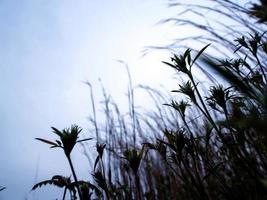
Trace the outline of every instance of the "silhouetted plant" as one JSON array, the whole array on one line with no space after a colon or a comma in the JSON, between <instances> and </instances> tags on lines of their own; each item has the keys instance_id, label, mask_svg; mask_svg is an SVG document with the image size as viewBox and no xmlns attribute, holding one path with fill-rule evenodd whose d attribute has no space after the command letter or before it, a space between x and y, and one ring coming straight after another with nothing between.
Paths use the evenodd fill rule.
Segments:
<instances>
[{"instance_id":1,"label":"silhouetted plant","mask_svg":"<svg viewBox=\"0 0 267 200\"><path fill-rule=\"evenodd\" d=\"M259 22L266 23L267 21L267 2L264 0L260 0L260 4L258 4L254 3L253 6L250 11L251 15L254 16L259 19Z\"/></svg>"},{"instance_id":2,"label":"silhouetted plant","mask_svg":"<svg viewBox=\"0 0 267 200\"><path fill-rule=\"evenodd\" d=\"M134 175L136 188L137 190L137 195L136 199L142 200L142 190L140 184L140 178L138 172L138 170L140 166L141 161L143 157L144 152L144 148L143 148L139 151L136 149L131 149L124 151L123 155L124 155L123 159L127 160L128 167L132 169Z\"/></svg>"},{"instance_id":3,"label":"silhouetted plant","mask_svg":"<svg viewBox=\"0 0 267 200\"><path fill-rule=\"evenodd\" d=\"M74 125L69 128L64 129L61 131L53 127L52 126L53 132L53 133L57 135L58 136L60 140L55 140L55 142L48 140L40 138L35 138L38 140L47 144L51 145L50 149L51 148L62 148L64 151L65 155L68 160L75 182L78 183L78 181L74 167L70 156L73 149L76 144L82 142L86 141L91 140L91 138L79 140L78 140L80 132L81 134L82 129L76 125ZM64 180L68 180L62 178L60 179L59 180L57 176L55 181L52 177L52 182L53 184L58 183L58 182ZM77 190L80 198L82 200L82 194L79 185L75 185L77 186Z\"/></svg>"},{"instance_id":4,"label":"silhouetted plant","mask_svg":"<svg viewBox=\"0 0 267 200\"><path fill-rule=\"evenodd\" d=\"M54 185L60 188L64 188L64 192L63 195L62 200L64 200L66 196L67 190L69 190L71 198L74 199L76 199L76 191L73 184L72 185L70 177L64 177L59 175L55 175L49 180L42 181L34 185L32 189L33 190L37 189L38 187L42 188L40 187L44 186L48 184L50 185Z\"/></svg>"},{"instance_id":5,"label":"silhouetted plant","mask_svg":"<svg viewBox=\"0 0 267 200\"><path fill-rule=\"evenodd\" d=\"M54 133L61 138L55 142L38 138L37 139L54 147L62 147L70 163L75 181L72 184L70 179L59 177L36 184L34 189L47 183L61 186L74 194L77 189L80 199L153 199L157 200L210 199L230 200L235 199L267 199L267 137L265 133L267 129L267 115L266 64L267 48L265 32L259 33L265 25L254 24L248 16L252 15L258 18L260 22L266 22L264 12L265 0L258 4L254 4L252 9L244 8L238 4L227 0L206 1L214 3L215 7L200 4L176 3L172 1L171 6L186 6L186 12L192 12L201 17L205 17L202 11L210 11L221 15L243 26L248 33L240 34L240 30L236 30L228 24L220 24L228 30L219 33L208 24L204 25L188 19L168 19L180 23L187 23L210 34L197 38L200 42L213 43L206 45L194 55L193 49L186 49L181 55L174 53L169 61L164 63L186 78L183 83L178 83L178 89L173 89L171 95L166 95L157 90L142 86L155 103L156 111L145 113L136 106L134 100L134 92L131 80L128 91L129 111L123 115L119 107L103 88L104 102L104 112L106 119L102 124L98 124L96 120L95 104L92 97L93 116L90 120L97 138L96 149L96 158L92 168L92 175L95 185L82 181L78 181L70 158L70 154L75 144L85 140L78 140L78 136L81 131L77 126L61 131L53 128ZM197 66L209 79L205 79L205 84L195 72ZM223 47L228 50L225 54L217 48ZM218 59L214 56L218 54L227 59ZM222 81L218 85L219 76ZM209 53L205 52L212 49Z\"/></svg>"}]
</instances>

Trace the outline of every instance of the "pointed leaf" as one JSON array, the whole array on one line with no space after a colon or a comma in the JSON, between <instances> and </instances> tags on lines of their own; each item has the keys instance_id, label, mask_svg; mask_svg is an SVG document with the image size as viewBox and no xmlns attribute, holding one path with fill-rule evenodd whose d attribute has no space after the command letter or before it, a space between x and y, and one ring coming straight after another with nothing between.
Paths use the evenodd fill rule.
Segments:
<instances>
[{"instance_id":1,"label":"pointed leaf","mask_svg":"<svg viewBox=\"0 0 267 200\"><path fill-rule=\"evenodd\" d=\"M171 67L176 69L176 66L170 63L164 61L161 63L163 63Z\"/></svg>"},{"instance_id":2,"label":"pointed leaf","mask_svg":"<svg viewBox=\"0 0 267 200\"><path fill-rule=\"evenodd\" d=\"M98 155L95 161L94 167L94 171L95 171L97 164L99 161L100 157Z\"/></svg>"},{"instance_id":3,"label":"pointed leaf","mask_svg":"<svg viewBox=\"0 0 267 200\"><path fill-rule=\"evenodd\" d=\"M47 180L40 182L36 184L33 186L32 190L34 190L39 187L41 188L43 186L48 185L46 184L52 185L53 184L53 180Z\"/></svg>"},{"instance_id":4,"label":"pointed leaf","mask_svg":"<svg viewBox=\"0 0 267 200\"><path fill-rule=\"evenodd\" d=\"M62 137L64 135L60 132L62 131L60 131L54 127L50 127L53 129L53 133L54 133L60 137Z\"/></svg>"},{"instance_id":5,"label":"pointed leaf","mask_svg":"<svg viewBox=\"0 0 267 200\"><path fill-rule=\"evenodd\" d=\"M59 145L51 141L40 138L35 138L35 139L40 141L54 146L58 146Z\"/></svg>"},{"instance_id":6,"label":"pointed leaf","mask_svg":"<svg viewBox=\"0 0 267 200\"><path fill-rule=\"evenodd\" d=\"M207 45L200 50L192 62L191 67L199 57L205 50L206 48L210 46L210 44Z\"/></svg>"},{"instance_id":7,"label":"pointed leaf","mask_svg":"<svg viewBox=\"0 0 267 200\"><path fill-rule=\"evenodd\" d=\"M61 142L58 140L56 140L56 143L60 146L61 146Z\"/></svg>"},{"instance_id":8,"label":"pointed leaf","mask_svg":"<svg viewBox=\"0 0 267 200\"><path fill-rule=\"evenodd\" d=\"M76 143L87 141L94 139L92 138L88 138L86 139L78 140Z\"/></svg>"}]
</instances>

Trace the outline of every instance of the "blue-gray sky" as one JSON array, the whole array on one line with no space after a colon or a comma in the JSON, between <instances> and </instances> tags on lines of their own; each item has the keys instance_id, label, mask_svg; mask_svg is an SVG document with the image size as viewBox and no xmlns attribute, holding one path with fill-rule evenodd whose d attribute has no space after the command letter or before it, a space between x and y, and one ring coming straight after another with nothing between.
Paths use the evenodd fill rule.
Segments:
<instances>
[{"instance_id":1,"label":"blue-gray sky","mask_svg":"<svg viewBox=\"0 0 267 200\"><path fill-rule=\"evenodd\" d=\"M88 122L86 118L90 113L89 89L82 81L90 81L95 89L96 95L100 97L98 78L101 78L105 87L120 103L124 101L122 97L127 87L127 75L124 67L115 60L123 60L129 64L134 83L142 83L150 85L167 84L169 74L161 64L162 60L168 58L163 53L155 52L143 57L141 52L144 46L151 45L162 45L176 36L178 32L172 32L168 26L155 26L156 22L173 14L166 6L164 0L102 0L98 1L88 0L0 0L0 87L1 95L0 104L1 118L0 122L1 130L0 134L2 143L0 147L0 185L7 186L6 190L0 192L0 200L8 199L17 200L25 198L32 199L54 199L58 197L52 188L40 189L35 193L29 192L34 182L50 178L55 174L70 175L69 169L61 151L51 149L35 140L34 137L53 138L50 127L64 128L76 123L83 127L85 136L90 134L86 130ZM87 163L79 148L73 154L74 162L78 169L80 176L86 179L89 175L90 170L86 167Z\"/></svg>"}]
</instances>

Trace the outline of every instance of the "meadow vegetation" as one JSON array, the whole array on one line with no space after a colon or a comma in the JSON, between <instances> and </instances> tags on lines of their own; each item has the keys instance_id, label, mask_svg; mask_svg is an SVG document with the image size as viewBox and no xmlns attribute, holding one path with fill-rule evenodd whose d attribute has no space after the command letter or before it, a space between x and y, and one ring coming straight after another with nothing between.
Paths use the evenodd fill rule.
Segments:
<instances>
[{"instance_id":1,"label":"meadow vegetation","mask_svg":"<svg viewBox=\"0 0 267 200\"><path fill-rule=\"evenodd\" d=\"M146 200L221 199L267 199L267 87L266 67L267 61L267 39L265 30L267 19L267 1L261 1L251 5L247 8L228 0L214 0L212 6L199 4L181 4L171 0L170 6L182 7L185 11L178 16L182 17L184 12L192 12L199 16L199 22L188 19L176 18L165 20L165 22L175 21L175 23L189 24L208 33L200 37L186 38L175 41L195 40L204 45L197 51L187 47L181 54L174 54L169 60L162 62L167 66L171 67L178 76L183 76L183 82L179 82L170 95L146 86L142 86L155 103L155 109L149 112L144 112L136 107L134 100L134 91L131 83L128 91L129 107L129 113L122 114L119 107L103 88L103 101L105 117L105 122L97 122L97 115L91 86L92 114L89 120L96 138L79 139L82 129L76 125L62 130L52 128L53 133L60 138L54 141L38 138L36 139L48 144L53 148L62 148L69 163L72 176L68 177L57 175L48 180L42 181L33 186L33 191L48 184L63 188L61 199L104 199L113 200L129 199ZM71 158L71 152L77 143L81 143L89 160L95 159L91 166L87 166L92 172L91 180L83 180L76 175ZM201 25L201 19L205 19L207 10L226 18L230 18L242 28L229 27L228 24L221 24L225 31L217 30L207 23ZM95 156L93 159L88 143L96 143ZM195 73L195 69L201 69L205 82ZM165 48L173 49L176 43Z\"/></svg>"}]
</instances>

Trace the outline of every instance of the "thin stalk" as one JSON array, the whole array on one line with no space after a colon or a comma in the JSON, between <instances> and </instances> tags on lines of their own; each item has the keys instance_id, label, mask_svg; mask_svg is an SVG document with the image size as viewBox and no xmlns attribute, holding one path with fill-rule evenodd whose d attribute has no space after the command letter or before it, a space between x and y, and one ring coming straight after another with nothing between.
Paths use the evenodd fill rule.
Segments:
<instances>
[{"instance_id":1,"label":"thin stalk","mask_svg":"<svg viewBox=\"0 0 267 200\"><path fill-rule=\"evenodd\" d=\"M229 118L228 111L226 106L223 106L223 112L224 112L227 124L227 127L230 133L233 140L233 141L237 142L237 141L234 135L233 131L231 127Z\"/></svg>"},{"instance_id":2,"label":"thin stalk","mask_svg":"<svg viewBox=\"0 0 267 200\"><path fill-rule=\"evenodd\" d=\"M132 191L132 179L130 174L128 170L127 172L128 172L129 183L130 187L129 190L131 191L129 191L132 197L133 192ZM132 199L132 198L131 197L131 199Z\"/></svg>"},{"instance_id":3,"label":"thin stalk","mask_svg":"<svg viewBox=\"0 0 267 200\"><path fill-rule=\"evenodd\" d=\"M104 163L102 157L100 157L100 161L101 165L100 164L104 178L106 177L105 172L105 168ZM109 198L109 194L107 190L104 190L105 194L106 194L107 200L111 199ZM106 183L106 180L105 181Z\"/></svg>"},{"instance_id":4,"label":"thin stalk","mask_svg":"<svg viewBox=\"0 0 267 200\"><path fill-rule=\"evenodd\" d=\"M138 198L138 200L139 200L143 199L141 197L141 190L140 183L140 179L138 175L138 172L135 172L134 174L135 178L135 182L137 190Z\"/></svg>"},{"instance_id":5,"label":"thin stalk","mask_svg":"<svg viewBox=\"0 0 267 200\"><path fill-rule=\"evenodd\" d=\"M94 97L92 85L88 82L87 84L88 84L90 88L90 92L91 102L93 113L93 120L94 118L93 122L94 120L93 124L94 122L96 137L98 143L99 141L99 132L97 123L96 112L94 100Z\"/></svg>"},{"instance_id":6,"label":"thin stalk","mask_svg":"<svg viewBox=\"0 0 267 200\"><path fill-rule=\"evenodd\" d=\"M196 91L200 101L203 107L203 109L204 109L207 116L210 121L213 125L215 129L219 134L220 132L218 128L213 119L209 113L207 108L202 98L195 82L192 76L192 74L187 75L189 76L190 80L191 80L194 87Z\"/></svg>"},{"instance_id":7,"label":"thin stalk","mask_svg":"<svg viewBox=\"0 0 267 200\"><path fill-rule=\"evenodd\" d=\"M65 187L63 195L62 200L65 200L66 193L67 191L67 187Z\"/></svg>"},{"instance_id":8,"label":"thin stalk","mask_svg":"<svg viewBox=\"0 0 267 200\"><path fill-rule=\"evenodd\" d=\"M78 183L78 181L73 165L71 159L69 155L65 156L67 157L69 164L70 165L73 176L76 183ZM77 188L80 200L84 200L82 198L82 194L78 185L76 186Z\"/></svg>"},{"instance_id":9,"label":"thin stalk","mask_svg":"<svg viewBox=\"0 0 267 200\"><path fill-rule=\"evenodd\" d=\"M194 149L196 153L196 157L200 159L200 156L196 147L196 145L193 138L194 138L194 135L190 129L186 121L184 116L181 116L183 121L191 136L192 140L192 144L194 145ZM194 160L194 165L196 173L196 174L198 177L200 183L201 183L199 175L199 170L197 170L195 158L194 159L192 155L193 162Z\"/></svg>"},{"instance_id":10,"label":"thin stalk","mask_svg":"<svg viewBox=\"0 0 267 200\"><path fill-rule=\"evenodd\" d=\"M255 56L255 57L259 66L260 66L261 72L263 76L265 83L266 84L267 84L267 80L264 72L264 68L261 63L256 53Z\"/></svg>"},{"instance_id":11,"label":"thin stalk","mask_svg":"<svg viewBox=\"0 0 267 200\"><path fill-rule=\"evenodd\" d=\"M190 166L188 164L187 165L183 159L181 161L184 167L184 168L189 176L192 182L192 184L195 188L197 190L197 194L198 194L200 198L205 199L209 200L207 199L209 199L209 197L204 188L202 184L199 185L195 179L194 175L191 173Z\"/></svg>"}]
</instances>

